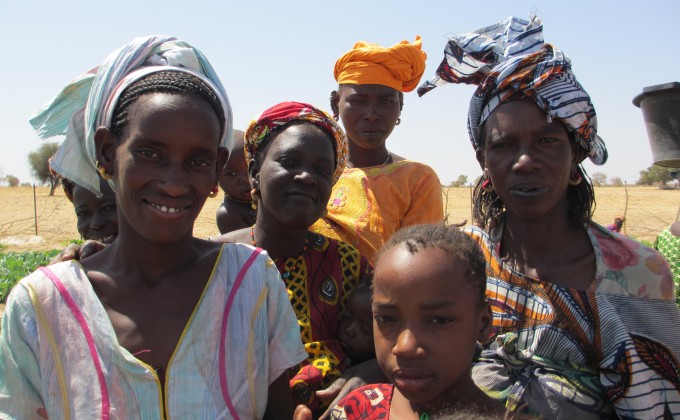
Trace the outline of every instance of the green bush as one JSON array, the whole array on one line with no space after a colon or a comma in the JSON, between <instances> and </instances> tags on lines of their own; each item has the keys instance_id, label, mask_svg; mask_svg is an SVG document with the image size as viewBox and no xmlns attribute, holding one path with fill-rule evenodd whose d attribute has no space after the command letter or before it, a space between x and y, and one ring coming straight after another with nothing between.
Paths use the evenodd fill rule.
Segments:
<instances>
[{"instance_id":1,"label":"green bush","mask_svg":"<svg viewBox=\"0 0 680 420\"><path fill-rule=\"evenodd\" d=\"M0 303L4 303L11 288L21 279L41 266L47 265L51 259L62 250L52 250L50 251L9 252L0 254Z\"/></svg>"}]
</instances>

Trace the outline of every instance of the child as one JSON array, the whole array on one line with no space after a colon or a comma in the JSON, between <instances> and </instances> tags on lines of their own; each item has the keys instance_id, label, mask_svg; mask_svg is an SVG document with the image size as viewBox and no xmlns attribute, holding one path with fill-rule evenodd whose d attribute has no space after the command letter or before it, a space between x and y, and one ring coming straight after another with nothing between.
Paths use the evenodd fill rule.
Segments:
<instances>
[{"instance_id":1,"label":"child","mask_svg":"<svg viewBox=\"0 0 680 420\"><path fill-rule=\"evenodd\" d=\"M373 334L373 318L371 310L371 290L373 277L372 273L368 273L361 281L349 298L339 325L339 341L345 353L349 358L347 363L353 365L370 359L375 358L375 350Z\"/></svg>"},{"instance_id":2,"label":"child","mask_svg":"<svg viewBox=\"0 0 680 420\"><path fill-rule=\"evenodd\" d=\"M372 302L376 356L383 372L391 383L370 385L357 389L340 401L330 415L335 419L382 418L426 418L463 411L467 414L502 417L502 407L473 384L470 372L477 341L485 339L489 333L491 314L485 298L486 280L484 257L476 243L468 236L456 229L440 225L415 225L401 230L388 241L378 254L374 277Z\"/></svg>"},{"instance_id":3,"label":"child","mask_svg":"<svg viewBox=\"0 0 680 420\"><path fill-rule=\"evenodd\" d=\"M255 222L257 212L253 205L253 200L251 196L251 189L248 177L248 171L244 151L244 131L234 130L233 138L234 142L226 164L222 170L219 179L219 186L224 192L224 200L216 212L216 223L221 234L252 226Z\"/></svg>"},{"instance_id":4,"label":"child","mask_svg":"<svg viewBox=\"0 0 680 420\"><path fill-rule=\"evenodd\" d=\"M108 245L118 236L118 223L115 194L106 181L100 178L100 190L103 197L97 198L95 194L66 178L62 178L62 185L66 196L73 204L77 218L77 229L83 240L93 240Z\"/></svg>"}]
</instances>

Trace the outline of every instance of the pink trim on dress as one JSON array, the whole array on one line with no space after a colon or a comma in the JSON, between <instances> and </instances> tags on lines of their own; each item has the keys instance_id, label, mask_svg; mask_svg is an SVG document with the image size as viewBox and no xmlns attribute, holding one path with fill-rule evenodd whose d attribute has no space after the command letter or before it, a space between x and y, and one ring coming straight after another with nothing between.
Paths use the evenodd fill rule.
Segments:
<instances>
[{"instance_id":1,"label":"pink trim on dress","mask_svg":"<svg viewBox=\"0 0 680 420\"><path fill-rule=\"evenodd\" d=\"M261 248L256 248L242 267L237 276L233 286L229 293L223 314L220 337L219 360L219 364L220 384L223 397L231 415L235 419L240 419L236 411L229 396L227 384L226 361L225 354L226 350L225 345L226 333L229 314L236 294L248 270L262 250Z\"/></svg>"},{"instance_id":2,"label":"pink trim on dress","mask_svg":"<svg viewBox=\"0 0 680 420\"><path fill-rule=\"evenodd\" d=\"M100 391L102 396L102 419L108 420L110 416L110 404L107 386L102 368L100 362L93 336L83 315L70 294L61 281L48 267L40 267L39 270L43 272L54 284L79 324L87 342L88 348L96 370L100 387Z\"/></svg>"}]
</instances>

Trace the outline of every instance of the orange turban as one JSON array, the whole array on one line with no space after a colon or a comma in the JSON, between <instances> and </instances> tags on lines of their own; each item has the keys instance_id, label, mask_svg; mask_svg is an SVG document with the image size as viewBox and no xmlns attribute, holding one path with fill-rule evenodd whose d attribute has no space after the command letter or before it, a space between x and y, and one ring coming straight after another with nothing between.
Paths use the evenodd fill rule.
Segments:
<instances>
[{"instance_id":1,"label":"orange turban","mask_svg":"<svg viewBox=\"0 0 680 420\"><path fill-rule=\"evenodd\" d=\"M413 45L405 40L389 48L360 41L355 44L353 48L336 61L334 75L339 84L376 84L388 86L402 92L410 92L417 86L424 72L426 55L421 49L421 37L417 35Z\"/></svg>"}]
</instances>

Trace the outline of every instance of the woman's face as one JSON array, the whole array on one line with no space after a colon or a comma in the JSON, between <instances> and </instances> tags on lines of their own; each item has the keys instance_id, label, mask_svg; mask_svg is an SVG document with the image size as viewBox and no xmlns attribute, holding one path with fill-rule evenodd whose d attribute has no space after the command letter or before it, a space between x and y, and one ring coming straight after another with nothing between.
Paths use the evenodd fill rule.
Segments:
<instances>
[{"instance_id":1,"label":"woman's face","mask_svg":"<svg viewBox=\"0 0 680 420\"><path fill-rule=\"evenodd\" d=\"M193 224L212 189L216 185L219 169L223 166L227 154L219 148L221 130L217 116L211 106L204 100L194 95L155 93L142 95L128 109L128 121L119 140L109 133L108 147L104 146L101 153L108 159L115 152L113 171L120 220L125 220L132 229L147 240L155 242L173 242L187 235L192 236Z\"/></svg>"},{"instance_id":2,"label":"woman's face","mask_svg":"<svg viewBox=\"0 0 680 420\"><path fill-rule=\"evenodd\" d=\"M285 227L305 229L312 225L322 214L330 197L333 183L332 179L335 166L334 148L329 133L310 123L290 125L273 138L260 154L261 163L252 161L251 183L260 193L257 221L274 220Z\"/></svg>"},{"instance_id":3,"label":"woman's face","mask_svg":"<svg viewBox=\"0 0 680 420\"><path fill-rule=\"evenodd\" d=\"M77 229L82 238L86 240L93 240L107 244L110 244L118 236L118 221L115 195L113 191L105 180L100 179L100 190L103 195L99 199L90 191L76 184L73 189L73 203L77 218Z\"/></svg>"},{"instance_id":4,"label":"woman's face","mask_svg":"<svg viewBox=\"0 0 680 420\"><path fill-rule=\"evenodd\" d=\"M477 155L481 165L488 172L496 192L505 205L508 212L524 219L533 219L546 216L562 217L559 213L567 214L567 190L571 173L575 168L574 146L571 142L565 126L556 119L549 122L545 113L532 100L516 100L499 106L486 121L482 133L484 145Z\"/></svg>"},{"instance_id":5,"label":"woman's face","mask_svg":"<svg viewBox=\"0 0 680 420\"><path fill-rule=\"evenodd\" d=\"M348 137L354 144L365 149L373 149L382 147L393 130L400 115L401 107L399 91L384 85L360 85L346 84L339 87L337 106L339 115Z\"/></svg>"}]
</instances>

